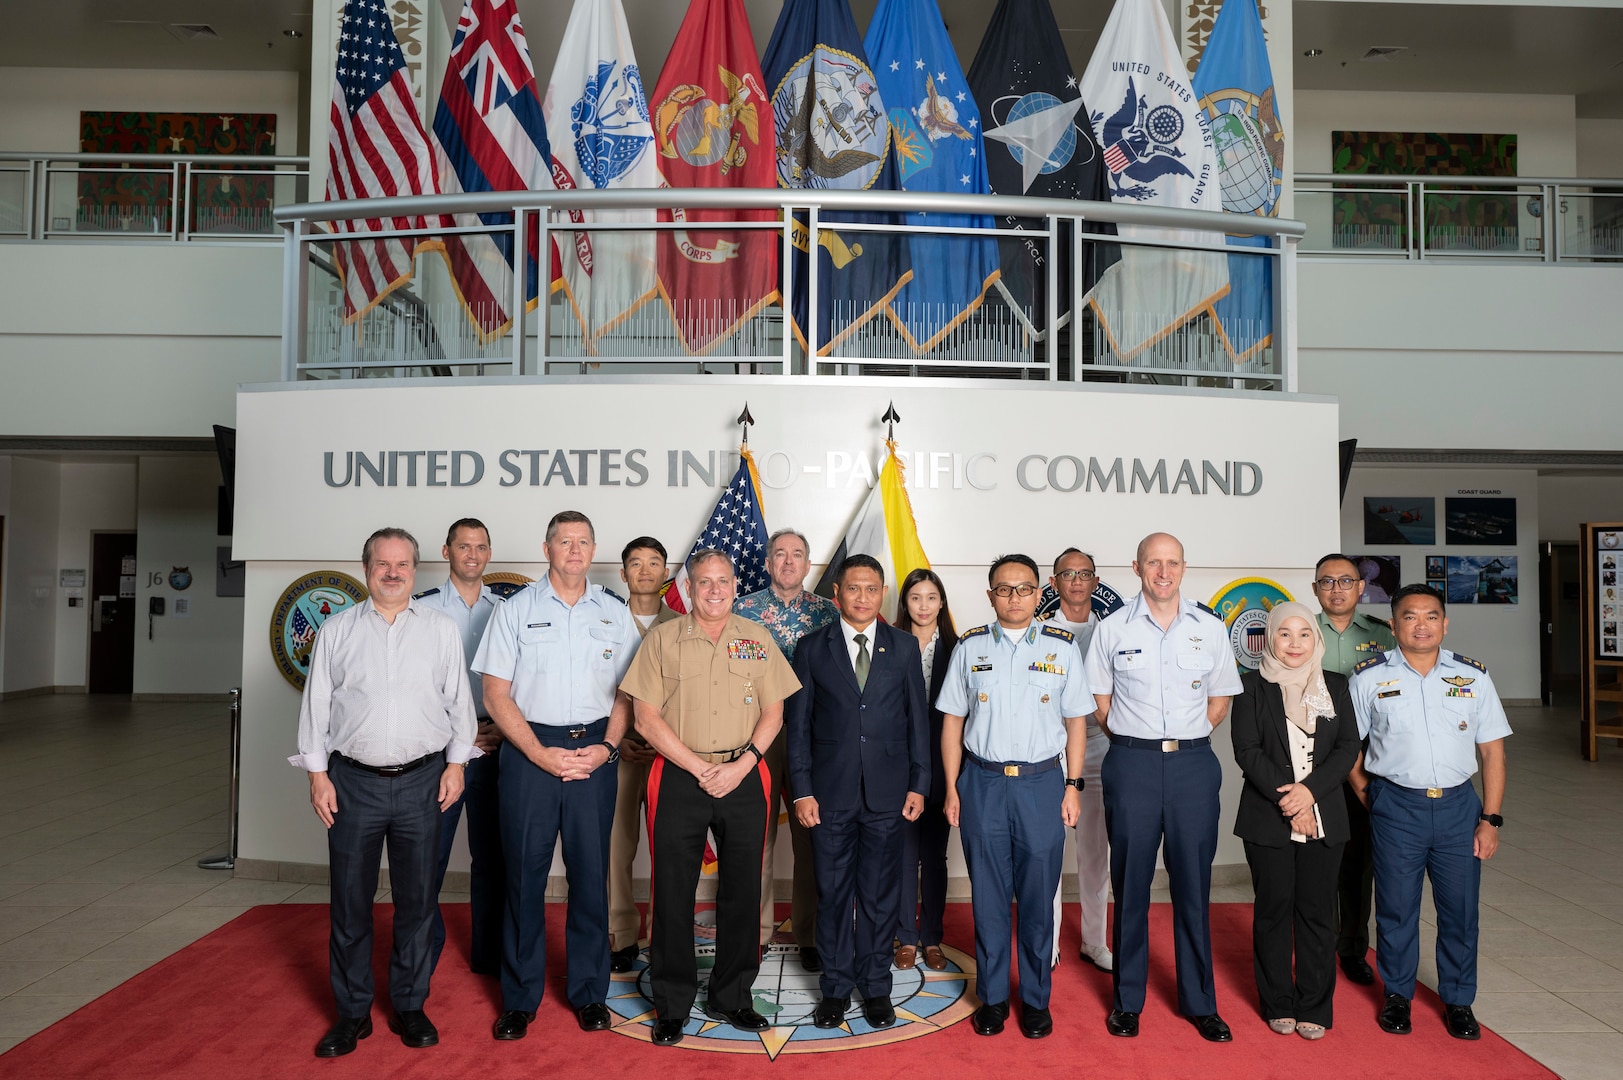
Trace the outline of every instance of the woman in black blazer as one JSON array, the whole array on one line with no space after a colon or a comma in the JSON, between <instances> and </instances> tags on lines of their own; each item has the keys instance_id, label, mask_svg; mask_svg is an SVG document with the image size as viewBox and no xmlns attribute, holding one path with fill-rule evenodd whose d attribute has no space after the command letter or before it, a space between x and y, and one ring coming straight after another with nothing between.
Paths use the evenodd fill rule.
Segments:
<instances>
[{"instance_id":1,"label":"woman in black blazer","mask_svg":"<svg viewBox=\"0 0 1623 1080\"><path fill-rule=\"evenodd\" d=\"M903 823L901 903L895 960L898 969L912 969L921 959L933 970L943 970L948 964L941 948L947 885L947 850L951 829L943 811L945 784L941 750L943 715L935 706L948 668L950 656L958 641L941 579L932 571L922 567L911 572L902 583L895 628L915 635L919 640L928 691L931 757L931 779L925 807L918 820Z\"/></svg>"},{"instance_id":2,"label":"woman in black blazer","mask_svg":"<svg viewBox=\"0 0 1623 1080\"><path fill-rule=\"evenodd\" d=\"M1301 603L1276 605L1268 614L1266 648L1259 671L1242 676L1243 691L1234 701L1231 726L1235 758L1245 778L1234 833L1242 838L1255 890L1253 929L1254 969L1263 1016L1275 1032L1319 1040L1331 1025L1335 974L1334 921L1339 864L1350 830L1340 787L1360 756L1361 746L1346 678L1323 669L1324 642L1313 613Z\"/></svg>"}]
</instances>

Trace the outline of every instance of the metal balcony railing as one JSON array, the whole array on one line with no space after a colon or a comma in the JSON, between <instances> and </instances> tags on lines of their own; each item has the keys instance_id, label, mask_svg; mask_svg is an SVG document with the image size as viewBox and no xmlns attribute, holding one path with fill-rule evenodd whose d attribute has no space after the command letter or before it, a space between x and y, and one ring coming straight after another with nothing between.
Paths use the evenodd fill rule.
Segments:
<instances>
[{"instance_id":1,"label":"metal balcony railing","mask_svg":"<svg viewBox=\"0 0 1623 1080\"><path fill-rule=\"evenodd\" d=\"M767 189L618 189L607 191L496 192L285 206L274 215L285 229L283 377L294 380L462 375L534 376L649 371L966 375L1059 381L1084 379L1294 390L1295 244L1305 228L1300 222L1106 203L902 192L790 191ZM494 243L519 251L550 252L591 265L597 301L577 294L581 283L538 296L500 257L486 262L484 305L471 307L441 248ZM1029 268L993 284L976 306L891 276L854 286L845 268L897 244L911 249L914 271L975 263L1000 246L1003 266ZM771 289L740 295L671 288L665 272L687 252L735 253L745 245L770 254ZM396 244L412 275L370 311L346 296L341 267L364 263L380 242ZM601 302L609 278L629 302ZM351 232L363 213L382 231ZM1225 245L1225 232L1251 246Z\"/></svg>"}]
</instances>

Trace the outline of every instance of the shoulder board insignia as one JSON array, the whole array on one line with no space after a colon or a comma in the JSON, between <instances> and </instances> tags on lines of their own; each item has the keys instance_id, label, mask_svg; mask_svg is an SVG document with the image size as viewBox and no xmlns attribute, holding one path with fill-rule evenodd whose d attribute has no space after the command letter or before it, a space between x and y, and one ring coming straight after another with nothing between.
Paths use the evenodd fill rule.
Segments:
<instances>
[{"instance_id":1,"label":"shoulder board insignia","mask_svg":"<svg viewBox=\"0 0 1623 1080\"><path fill-rule=\"evenodd\" d=\"M1380 653L1360 662L1351 669L1350 675L1356 675L1365 670L1373 668L1382 665L1386 663L1386 653Z\"/></svg>"},{"instance_id":2,"label":"shoulder board insignia","mask_svg":"<svg viewBox=\"0 0 1623 1080\"><path fill-rule=\"evenodd\" d=\"M1203 602L1195 601L1195 606L1202 611L1209 615L1220 620L1222 617L1212 608Z\"/></svg>"},{"instance_id":3,"label":"shoulder board insignia","mask_svg":"<svg viewBox=\"0 0 1623 1080\"><path fill-rule=\"evenodd\" d=\"M988 625L982 625L970 629L964 632L960 636L960 641L969 639L978 636L990 634L990 629Z\"/></svg>"},{"instance_id":4,"label":"shoulder board insignia","mask_svg":"<svg viewBox=\"0 0 1623 1080\"><path fill-rule=\"evenodd\" d=\"M1474 668L1486 674L1488 669L1481 662L1458 653L1453 653L1454 660L1462 664Z\"/></svg>"},{"instance_id":5,"label":"shoulder board insignia","mask_svg":"<svg viewBox=\"0 0 1623 1080\"><path fill-rule=\"evenodd\" d=\"M422 599L430 596L437 595L440 591L439 587L435 587L415 594L414 593L412 599Z\"/></svg>"},{"instance_id":6,"label":"shoulder board insignia","mask_svg":"<svg viewBox=\"0 0 1623 1080\"><path fill-rule=\"evenodd\" d=\"M1040 635L1058 638L1067 641L1074 641L1075 637L1074 633L1068 630L1056 626L1043 625L1040 631Z\"/></svg>"},{"instance_id":7,"label":"shoulder board insignia","mask_svg":"<svg viewBox=\"0 0 1623 1080\"><path fill-rule=\"evenodd\" d=\"M614 591L607 587L600 586L602 593L610 597L624 605L626 601Z\"/></svg>"},{"instance_id":8,"label":"shoulder board insignia","mask_svg":"<svg viewBox=\"0 0 1623 1080\"><path fill-rule=\"evenodd\" d=\"M502 582L487 582L486 586L491 592L505 601L520 592L529 587L527 583L500 581Z\"/></svg>"},{"instance_id":9,"label":"shoulder board insignia","mask_svg":"<svg viewBox=\"0 0 1623 1080\"><path fill-rule=\"evenodd\" d=\"M1376 625L1390 629L1391 625L1389 621L1372 615L1366 615L1367 620Z\"/></svg>"}]
</instances>

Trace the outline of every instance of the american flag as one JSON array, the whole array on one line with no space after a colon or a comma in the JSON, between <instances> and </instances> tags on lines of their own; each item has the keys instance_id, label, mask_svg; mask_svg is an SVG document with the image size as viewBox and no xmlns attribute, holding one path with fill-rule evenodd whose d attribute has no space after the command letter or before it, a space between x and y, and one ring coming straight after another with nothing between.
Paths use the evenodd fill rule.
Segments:
<instances>
[{"instance_id":1,"label":"american flag","mask_svg":"<svg viewBox=\"0 0 1623 1080\"><path fill-rule=\"evenodd\" d=\"M1103 159L1108 169L1113 173L1119 173L1125 170L1137 157L1125 142L1117 142L1104 150Z\"/></svg>"},{"instance_id":2,"label":"american flag","mask_svg":"<svg viewBox=\"0 0 1623 1080\"><path fill-rule=\"evenodd\" d=\"M403 56L385 4L376 0L347 0L340 33L328 145L329 169L326 192L328 201L439 193L432 154L408 83ZM412 275L414 254L425 241L416 237L334 243L336 258L345 291L345 323L357 320ZM333 222L336 233L363 233L424 227L423 216Z\"/></svg>"},{"instance_id":3,"label":"american flag","mask_svg":"<svg viewBox=\"0 0 1623 1080\"><path fill-rule=\"evenodd\" d=\"M737 575L737 595L742 596L766 587L770 580L766 563L768 531L765 524L759 491L760 485L753 456L747 447L742 447L738 469L716 503L704 528L696 539L688 557L702 549L713 548L725 551L732 557ZM687 612L687 569L685 560L665 594L666 604L677 611Z\"/></svg>"},{"instance_id":4,"label":"american flag","mask_svg":"<svg viewBox=\"0 0 1623 1080\"><path fill-rule=\"evenodd\" d=\"M292 639L295 646L302 647L314 639L316 630L307 617L302 609L295 608L291 621Z\"/></svg>"}]
</instances>

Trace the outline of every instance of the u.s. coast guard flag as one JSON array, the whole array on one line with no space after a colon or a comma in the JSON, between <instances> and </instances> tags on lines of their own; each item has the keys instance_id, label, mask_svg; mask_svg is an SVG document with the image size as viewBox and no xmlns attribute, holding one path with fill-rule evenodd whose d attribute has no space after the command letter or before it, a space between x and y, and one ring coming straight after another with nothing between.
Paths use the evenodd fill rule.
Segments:
<instances>
[{"instance_id":1,"label":"u.s. coast guard flag","mask_svg":"<svg viewBox=\"0 0 1623 1080\"><path fill-rule=\"evenodd\" d=\"M902 190L989 194L980 115L935 0L879 0L864 43L882 99L888 104L892 143ZM923 230L939 228L993 228L992 218L984 215L909 213L906 221L918 230L908 236L913 277L889 303L889 317L914 351L926 352L975 311L999 276L996 238L931 234Z\"/></svg>"},{"instance_id":2,"label":"u.s. coast guard flag","mask_svg":"<svg viewBox=\"0 0 1623 1080\"><path fill-rule=\"evenodd\" d=\"M770 188L775 186L775 139L771 109L743 0L692 0L650 99L660 172L672 188ZM683 347L699 354L715 348L778 296L778 264L781 232L764 229L687 229L659 232L658 281ZM678 209L659 218L694 223L720 221L776 221L777 211Z\"/></svg>"},{"instance_id":3,"label":"u.s. coast guard flag","mask_svg":"<svg viewBox=\"0 0 1623 1080\"><path fill-rule=\"evenodd\" d=\"M620 0L575 0L543 102L555 186L560 190L661 187L646 97ZM553 287L562 289L568 298L589 352L594 342L655 295L655 237L647 227L656 220L654 210L572 212L575 223L625 222L632 231L554 231L561 271Z\"/></svg>"},{"instance_id":4,"label":"u.s. coast guard flag","mask_svg":"<svg viewBox=\"0 0 1623 1080\"><path fill-rule=\"evenodd\" d=\"M551 157L533 67L515 0L464 0L435 115L431 137L444 193L552 188ZM513 255L511 231L482 234L451 234L444 238L443 250L456 291L482 343L499 336L511 325ZM538 232L530 241L524 262L526 301L530 308L538 301L543 270L539 265ZM456 226L512 226L512 213L454 216Z\"/></svg>"},{"instance_id":5,"label":"u.s. coast guard flag","mask_svg":"<svg viewBox=\"0 0 1623 1080\"><path fill-rule=\"evenodd\" d=\"M1223 209L1229 213L1277 216L1286 140L1276 105L1275 88L1256 0L1224 0L1191 87L1207 117L1219 163ZM1272 314L1273 262L1269 257L1236 254L1228 256L1229 293L1214 306L1218 330L1233 361L1242 363L1272 343ZM1230 246L1267 247L1265 238L1229 235Z\"/></svg>"},{"instance_id":6,"label":"u.s. coast guard flag","mask_svg":"<svg viewBox=\"0 0 1623 1080\"><path fill-rule=\"evenodd\" d=\"M790 189L896 190L898 174L890 152L890 122L847 0L785 0L762 63L772 107L776 141L778 187ZM828 226L833 222L891 224L893 215L831 212L820 215L816 260L810 259L810 230L798 213L794 222L791 312L794 332L804 348L808 345L807 326L815 319L816 353L826 355L883 310L910 275L905 239L896 234L836 230ZM814 268L819 277L818 311L807 313L807 272Z\"/></svg>"},{"instance_id":7,"label":"u.s. coast guard flag","mask_svg":"<svg viewBox=\"0 0 1623 1080\"><path fill-rule=\"evenodd\" d=\"M1222 211L1218 166L1206 120L1186 80L1177 44L1159 0L1117 0L1080 84L1106 168L1112 201L1173 208ZM1090 299L1116 355L1127 360L1211 307L1227 290L1227 266L1223 254L1124 245L1121 263L1102 279ZM1121 237L1152 237L1182 243L1218 243L1218 234L1197 231L1121 227Z\"/></svg>"}]
</instances>

